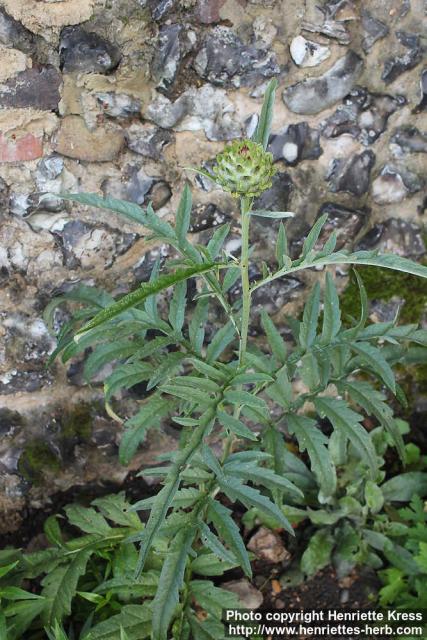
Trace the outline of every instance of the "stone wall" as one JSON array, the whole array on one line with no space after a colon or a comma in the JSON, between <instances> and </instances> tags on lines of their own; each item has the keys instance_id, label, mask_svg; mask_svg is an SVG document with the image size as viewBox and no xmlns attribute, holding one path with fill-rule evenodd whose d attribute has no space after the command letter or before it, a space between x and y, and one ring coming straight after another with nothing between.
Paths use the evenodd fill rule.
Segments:
<instances>
[{"instance_id":1,"label":"stone wall","mask_svg":"<svg viewBox=\"0 0 427 640\"><path fill-rule=\"evenodd\" d=\"M328 228L337 228L340 246L380 247L419 259L426 253L421 229L426 202L423 173L427 149L426 120L427 71L423 67L423 0L153 0L0 0L0 265L1 269L0 426L0 506L10 514L5 528L16 526L15 509L45 499L48 493L79 483L106 478L120 480L128 473L116 463L117 428L103 412L101 387L84 384L79 363L45 369L46 358L54 344L42 320L42 312L49 300L79 282L103 286L117 295L147 278L155 254L166 255L167 247L153 247L144 240L144 231L111 213L62 202L52 193L86 191L123 198L142 205L150 199L159 216L172 217L185 179L192 185L195 203L191 230L196 240L208 237L212 228L226 220L237 219L236 203L184 167L208 164L226 141L253 131L266 82L273 76L280 80L271 147L279 169L272 189L262 197L262 207L294 210L298 214L289 226L293 250L299 246L309 223L326 210L329 214ZM304 291L308 280L293 278L276 282L255 301L276 314L288 310ZM254 223L252 233L258 254L268 261L272 257L274 229L270 221ZM141 454L146 461L175 435L169 432L160 443L158 435ZM239 242L231 237L229 250L236 250Z\"/></svg>"}]
</instances>

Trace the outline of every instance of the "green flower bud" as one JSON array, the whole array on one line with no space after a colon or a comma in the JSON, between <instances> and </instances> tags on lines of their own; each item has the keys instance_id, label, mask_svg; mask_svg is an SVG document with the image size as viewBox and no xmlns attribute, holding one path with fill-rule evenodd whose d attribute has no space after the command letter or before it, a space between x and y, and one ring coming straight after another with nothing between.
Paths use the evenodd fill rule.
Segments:
<instances>
[{"instance_id":1,"label":"green flower bud","mask_svg":"<svg viewBox=\"0 0 427 640\"><path fill-rule=\"evenodd\" d=\"M235 197L256 197L272 186L272 178L277 171L273 164L273 157L271 153L265 151L262 145L246 139L244 140L236 140L227 146L216 158L217 163L213 168L214 179L224 190L229 192Z\"/></svg>"}]
</instances>

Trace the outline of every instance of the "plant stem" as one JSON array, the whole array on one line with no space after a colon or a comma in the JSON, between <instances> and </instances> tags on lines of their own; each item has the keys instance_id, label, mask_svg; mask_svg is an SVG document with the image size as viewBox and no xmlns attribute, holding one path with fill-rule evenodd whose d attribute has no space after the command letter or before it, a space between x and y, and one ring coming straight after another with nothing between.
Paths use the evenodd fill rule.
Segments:
<instances>
[{"instance_id":1,"label":"plant stem","mask_svg":"<svg viewBox=\"0 0 427 640\"><path fill-rule=\"evenodd\" d=\"M242 241L240 267L241 274L242 294L242 308L241 325L239 349L239 366L244 363L247 345L247 341L249 324L251 299L251 295L249 279L249 236L250 214L252 203L251 199L245 197L241 199L241 235Z\"/></svg>"}]
</instances>

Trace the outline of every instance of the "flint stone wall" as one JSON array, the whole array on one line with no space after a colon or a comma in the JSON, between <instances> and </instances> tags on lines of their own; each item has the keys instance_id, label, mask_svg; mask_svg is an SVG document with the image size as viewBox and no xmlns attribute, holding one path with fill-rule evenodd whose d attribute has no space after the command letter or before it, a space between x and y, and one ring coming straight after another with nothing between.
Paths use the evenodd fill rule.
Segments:
<instances>
[{"instance_id":1,"label":"flint stone wall","mask_svg":"<svg viewBox=\"0 0 427 640\"><path fill-rule=\"evenodd\" d=\"M298 250L307 228L320 213L329 212L328 230L338 229L339 247L384 248L419 260L425 253L422 229L426 204L425 186L427 81L422 0L306 0L0 0L0 333L0 507L7 515L2 526L7 531L19 525L19 508L44 502L49 494L75 484L110 479L121 481L128 472L115 461L119 430L102 411L102 383L89 387L82 379L81 362L45 369L45 362L54 345L41 317L48 300L79 282L103 286L116 295L147 279L156 254L166 258L167 248L148 245L142 229L107 212L67 203L45 193L88 191L127 199L142 205L151 199L159 216L172 217L185 180L193 186L194 206L191 232L196 240L204 240L219 223L237 219L236 202L183 168L210 162L227 140L253 132L266 83L273 75L280 81L270 148L279 167L272 189L261 197L261 207L293 210L298 214L289 226L293 252ZM277 281L254 301L276 315L298 307L312 275ZM264 260L272 260L275 226L259 218L252 228L252 239ZM134 465L151 461L160 449L172 446L176 435L172 428L149 442ZM238 250L238 237L230 240L229 251ZM345 271L338 273L341 289L346 283ZM126 401L138 401L138 389ZM237 287L230 296L241 295Z\"/></svg>"}]
</instances>

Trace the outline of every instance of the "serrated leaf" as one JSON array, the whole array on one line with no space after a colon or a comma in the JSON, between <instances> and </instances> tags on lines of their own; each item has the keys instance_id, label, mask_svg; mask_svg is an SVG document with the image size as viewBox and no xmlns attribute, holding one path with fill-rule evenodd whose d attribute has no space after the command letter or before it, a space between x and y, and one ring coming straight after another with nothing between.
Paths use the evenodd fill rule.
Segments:
<instances>
[{"instance_id":1,"label":"serrated leaf","mask_svg":"<svg viewBox=\"0 0 427 640\"><path fill-rule=\"evenodd\" d=\"M308 545L301 558L301 568L309 577L315 574L330 563L331 555L334 545L334 539L327 529L320 529L311 537Z\"/></svg>"},{"instance_id":2,"label":"serrated leaf","mask_svg":"<svg viewBox=\"0 0 427 640\"><path fill-rule=\"evenodd\" d=\"M224 395L224 400L231 404L238 405L244 405L258 409L264 411L268 410L267 406L264 400L248 392L244 391L235 391L227 390Z\"/></svg>"},{"instance_id":3,"label":"serrated leaf","mask_svg":"<svg viewBox=\"0 0 427 640\"><path fill-rule=\"evenodd\" d=\"M244 543L241 537L238 527L232 517L232 512L220 503L209 497L208 506L207 517L213 524L218 534L226 543L234 555L237 559L243 570L248 577L252 577L252 572L248 554Z\"/></svg>"},{"instance_id":4,"label":"serrated leaf","mask_svg":"<svg viewBox=\"0 0 427 640\"><path fill-rule=\"evenodd\" d=\"M6 619L11 619L12 623L8 625L8 633L7 640L21 640L25 637L24 633L31 624L33 620L38 618L42 613L46 605L46 601L42 598L35 600L34 599L23 601L10 603L8 606L2 608L1 614L4 614Z\"/></svg>"},{"instance_id":5,"label":"serrated leaf","mask_svg":"<svg viewBox=\"0 0 427 640\"><path fill-rule=\"evenodd\" d=\"M225 562L221 560L214 554L210 553L200 555L192 561L191 566L192 573L204 576L221 576L225 572L238 566L236 563Z\"/></svg>"},{"instance_id":6,"label":"serrated leaf","mask_svg":"<svg viewBox=\"0 0 427 640\"><path fill-rule=\"evenodd\" d=\"M122 215L131 220L139 223L145 226L147 223L147 216L143 209L138 205L134 203L109 197L104 198L94 193L71 193L69 194L56 194L56 197L66 200L77 202L86 205L113 211Z\"/></svg>"},{"instance_id":7,"label":"serrated leaf","mask_svg":"<svg viewBox=\"0 0 427 640\"><path fill-rule=\"evenodd\" d=\"M106 620L95 625L84 638L84 640L118 640L121 629L125 630L130 640L143 640L150 637L151 631L151 623L152 613L150 608L147 604L137 605L124 605L119 614L114 615Z\"/></svg>"},{"instance_id":8,"label":"serrated leaf","mask_svg":"<svg viewBox=\"0 0 427 640\"><path fill-rule=\"evenodd\" d=\"M413 471L398 475L386 481L381 487L384 497L386 501L409 502L415 493L422 497L427 496L427 473L418 471Z\"/></svg>"},{"instance_id":9,"label":"serrated leaf","mask_svg":"<svg viewBox=\"0 0 427 640\"><path fill-rule=\"evenodd\" d=\"M219 385L214 381L210 379L202 377L188 375L184 375L171 379L170 383L180 386L189 387L193 387L193 386L197 389L211 393L216 393L220 391Z\"/></svg>"},{"instance_id":10,"label":"serrated leaf","mask_svg":"<svg viewBox=\"0 0 427 640\"><path fill-rule=\"evenodd\" d=\"M65 510L69 523L78 528L82 531L89 534L97 534L107 536L111 531L110 527L103 516L93 508L87 508L76 504L65 506Z\"/></svg>"},{"instance_id":11,"label":"serrated leaf","mask_svg":"<svg viewBox=\"0 0 427 640\"><path fill-rule=\"evenodd\" d=\"M271 319L264 309L261 312L261 323L267 338L268 342L273 354L280 364L284 364L286 361L286 356L287 352L285 342Z\"/></svg>"},{"instance_id":12,"label":"serrated leaf","mask_svg":"<svg viewBox=\"0 0 427 640\"><path fill-rule=\"evenodd\" d=\"M319 317L320 309L320 285L317 281L304 307L303 317L299 332L299 342L301 346L306 349L312 346L316 337Z\"/></svg>"},{"instance_id":13,"label":"serrated leaf","mask_svg":"<svg viewBox=\"0 0 427 640\"><path fill-rule=\"evenodd\" d=\"M309 418L295 414L287 414L286 419L290 433L295 435L297 439L300 451L307 451L311 464L311 469L318 481L321 491L324 496L330 496L334 494L336 489L336 477L335 468L331 460L327 446L328 439L317 426L316 422Z\"/></svg>"},{"instance_id":14,"label":"serrated leaf","mask_svg":"<svg viewBox=\"0 0 427 640\"><path fill-rule=\"evenodd\" d=\"M344 400L326 397L317 397L314 401L317 411L322 415L326 416L331 422L334 428L344 433L346 437L352 444L359 453L362 459L367 462L371 470L371 474L375 477L378 467L375 449L369 435L361 425L362 417L350 409Z\"/></svg>"},{"instance_id":15,"label":"serrated leaf","mask_svg":"<svg viewBox=\"0 0 427 640\"><path fill-rule=\"evenodd\" d=\"M97 346L87 359L84 368L84 376L86 380L90 380L104 365L114 360L124 359L134 354L138 347L137 343L125 339Z\"/></svg>"},{"instance_id":16,"label":"serrated leaf","mask_svg":"<svg viewBox=\"0 0 427 640\"><path fill-rule=\"evenodd\" d=\"M130 462L138 447L144 440L149 429L157 426L162 418L168 414L171 407L169 402L159 395L152 395L141 407L135 416L125 423L120 442L119 449L119 457L121 464L126 465Z\"/></svg>"},{"instance_id":17,"label":"serrated leaf","mask_svg":"<svg viewBox=\"0 0 427 640\"><path fill-rule=\"evenodd\" d=\"M328 272L326 276L325 288L323 296L323 322L321 338L321 344L330 344L337 335L341 327L341 317L338 294L332 277Z\"/></svg>"},{"instance_id":18,"label":"serrated leaf","mask_svg":"<svg viewBox=\"0 0 427 640\"><path fill-rule=\"evenodd\" d=\"M213 398L209 394L209 393L202 390L196 389L190 385L189 386L179 385L165 384L159 388L162 393L166 393L175 397L185 400L185 401L196 402L207 406L213 402Z\"/></svg>"},{"instance_id":19,"label":"serrated leaf","mask_svg":"<svg viewBox=\"0 0 427 640\"><path fill-rule=\"evenodd\" d=\"M363 281L359 274L357 270L353 270L356 280L359 292L360 302L360 308L361 308L359 321L356 326L344 332L344 336L348 339L349 337L353 338L357 337L364 328L366 324L368 318L369 310L369 302L366 290L364 286Z\"/></svg>"},{"instance_id":20,"label":"serrated leaf","mask_svg":"<svg viewBox=\"0 0 427 640\"><path fill-rule=\"evenodd\" d=\"M102 310L91 320L82 327L77 333L78 336L116 317L124 311L142 303L149 297L191 277L211 271L216 267L211 264L204 264L202 265L195 265L191 267L178 269L173 273L161 276L152 282L146 283L142 283L138 289L124 296L118 301Z\"/></svg>"},{"instance_id":21,"label":"serrated leaf","mask_svg":"<svg viewBox=\"0 0 427 640\"><path fill-rule=\"evenodd\" d=\"M228 550L224 546L219 539L209 528L205 523L201 523L200 530L201 540L205 547L206 547L219 558L219 559L232 564L236 562L235 556Z\"/></svg>"},{"instance_id":22,"label":"serrated leaf","mask_svg":"<svg viewBox=\"0 0 427 640\"><path fill-rule=\"evenodd\" d=\"M313 226L304 241L302 251L302 257L307 257L309 253L313 250L319 238L322 229L326 222L328 218L328 214L324 214L316 220Z\"/></svg>"},{"instance_id":23,"label":"serrated leaf","mask_svg":"<svg viewBox=\"0 0 427 640\"><path fill-rule=\"evenodd\" d=\"M191 215L192 205L192 196L191 191L188 185L185 185L182 193L177 212L176 217L175 229L179 241L182 242L186 239L186 236L189 228Z\"/></svg>"},{"instance_id":24,"label":"serrated leaf","mask_svg":"<svg viewBox=\"0 0 427 640\"><path fill-rule=\"evenodd\" d=\"M288 246L286 232L284 225L280 223L276 241L275 256L280 269L282 267L285 265L284 258L288 256Z\"/></svg>"},{"instance_id":25,"label":"serrated leaf","mask_svg":"<svg viewBox=\"0 0 427 640\"><path fill-rule=\"evenodd\" d=\"M177 374L186 358L185 353L179 352L171 352L162 358L158 367L148 381L147 386L147 391L149 391Z\"/></svg>"},{"instance_id":26,"label":"serrated leaf","mask_svg":"<svg viewBox=\"0 0 427 640\"><path fill-rule=\"evenodd\" d=\"M366 504L372 513L378 513L382 509L384 502L384 497L381 488L376 484L372 481L368 480L365 485L365 500Z\"/></svg>"},{"instance_id":27,"label":"serrated leaf","mask_svg":"<svg viewBox=\"0 0 427 640\"><path fill-rule=\"evenodd\" d=\"M186 302L187 282L183 281L176 284L174 290L173 296L169 306L169 314L168 318L171 325L176 332L180 333L184 324Z\"/></svg>"},{"instance_id":28,"label":"serrated leaf","mask_svg":"<svg viewBox=\"0 0 427 640\"><path fill-rule=\"evenodd\" d=\"M200 298L197 302L192 318L189 324L189 337L191 345L196 353L200 354L203 345L205 333L205 328L207 320L209 308L209 298Z\"/></svg>"},{"instance_id":29,"label":"serrated leaf","mask_svg":"<svg viewBox=\"0 0 427 640\"><path fill-rule=\"evenodd\" d=\"M206 362L211 363L216 360L217 360L220 355L233 340L235 336L235 329L232 322L230 321L217 331L212 339L209 344L206 351Z\"/></svg>"},{"instance_id":30,"label":"serrated leaf","mask_svg":"<svg viewBox=\"0 0 427 640\"><path fill-rule=\"evenodd\" d=\"M219 485L223 492L227 494L232 500L238 500L244 504L247 508L255 507L268 516L275 519L279 523L292 535L295 535L292 527L279 508L265 496L261 494L258 490L243 484L236 479L230 477L224 478L217 479Z\"/></svg>"},{"instance_id":31,"label":"serrated leaf","mask_svg":"<svg viewBox=\"0 0 427 640\"><path fill-rule=\"evenodd\" d=\"M225 464L224 471L227 475L238 477L256 484L260 484L272 490L277 489L295 494L300 498L303 498L303 492L284 476L275 474L273 470L265 467L259 467L254 464L241 462L237 463L230 462Z\"/></svg>"},{"instance_id":32,"label":"serrated leaf","mask_svg":"<svg viewBox=\"0 0 427 640\"><path fill-rule=\"evenodd\" d=\"M129 511L130 505L127 501L123 492L118 493L95 499L92 504L98 508L105 518L120 526L137 528L141 528L141 523L137 515Z\"/></svg>"},{"instance_id":33,"label":"serrated leaf","mask_svg":"<svg viewBox=\"0 0 427 640\"><path fill-rule=\"evenodd\" d=\"M48 517L43 526L43 530L46 537L51 545L62 546L63 543L62 534L56 515L53 515Z\"/></svg>"},{"instance_id":34,"label":"serrated leaf","mask_svg":"<svg viewBox=\"0 0 427 640\"><path fill-rule=\"evenodd\" d=\"M372 345L364 342L354 342L350 344L351 349L359 355L361 360L369 366L371 370L381 378L386 386L394 393L396 392L396 385L393 371L388 363L383 356L380 350Z\"/></svg>"},{"instance_id":35,"label":"serrated leaf","mask_svg":"<svg viewBox=\"0 0 427 640\"><path fill-rule=\"evenodd\" d=\"M252 440L257 440L257 436L245 425L238 419L222 411L217 411L217 417L221 424L228 429L237 436L245 438Z\"/></svg>"},{"instance_id":36,"label":"serrated leaf","mask_svg":"<svg viewBox=\"0 0 427 640\"><path fill-rule=\"evenodd\" d=\"M278 84L276 79L271 79L265 93L262 107L257 127L252 137L253 141L262 145L265 151L267 149L270 133L274 106L275 94Z\"/></svg>"},{"instance_id":37,"label":"serrated leaf","mask_svg":"<svg viewBox=\"0 0 427 640\"><path fill-rule=\"evenodd\" d=\"M403 439L398 427L394 419L393 412L389 406L385 402L386 398L383 394L375 389L366 381L345 381L339 384L338 389L342 392L347 392L355 403L364 409L368 415L376 417L385 430L391 435L401 458L404 462L405 455Z\"/></svg>"},{"instance_id":38,"label":"serrated leaf","mask_svg":"<svg viewBox=\"0 0 427 640\"><path fill-rule=\"evenodd\" d=\"M196 358L189 358L189 360L192 364L196 370L210 378L223 382L227 378L223 371L221 371L214 366Z\"/></svg>"},{"instance_id":39,"label":"serrated leaf","mask_svg":"<svg viewBox=\"0 0 427 640\"><path fill-rule=\"evenodd\" d=\"M104 390L106 402L108 402L116 392L122 389L128 389L137 384L143 381L149 380L153 370L153 366L148 363L141 362L139 363L132 363L121 365L115 368L114 372L104 381Z\"/></svg>"},{"instance_id":40,"label":"serrated leaf","mask_svg":"<svg viewBox=\"0 0 427 640\"><path fill-rule=\"evenodd\" d=\"M227 237L230 231L231 225L228 223L217 228L209 241L207 245L207 249L212 260L216 258L220 252Z\"/></svg>"},{"instance_id":41,"label":"serrated leaf","mask_svg":"<svg viewBox=\"0 0 427 640\"><path fill-rule=\"evenodd\" d=\"M274 382L274 378L268 374L262 373L240 373L233 377L233 379L229 382L233 385L250 384L254 384L268 382Z\"/></svg>"},{"instance_id":42,"label":"serrated leaf","mask_svg":"<svg viewBox=\"0 0 427 640\"><path fill-rule=\"evenodd\" d=\"M71 562L65 565L61 565L46 575L42 581L43 589L41 595L47 599L46 605L43 611L43 617L45 624L51 624L56 620L60 621L71 613L71 603L76 593L79 579L85 574L87 563L94 549L82 549L72 556ZM105 520L101 517L105 524Z\"/></svg>"},{"instance_id":43,"label":"serrated leaf","mask_svg":"<svg viewBox=\"0 0 427 640\"><path fill-rule=\"evenodd\" d=\"M213 582L206 580L192 580L190 583L190 592L200 606L215 618L220 620L224 609L241 608L241 603L237 595L227 590L216 587Z\"/></svg>"},{"instance_id":44,"label":"serrated leaf","mask_svg":"<svg viewBox=\"0 0 427 640\"><path fill-rule=\"evenodd\" d=\"M159 580L159 586L152 604L153 614L152 624L153 630L153 640L167 640L168 629L172 619L174 612L179 600L179 591L183 584L185 568L191 547L193 543L196 531L195 526L190 526L178 532L171 544L164 562Z\"/></svg>"}]
</instances>

